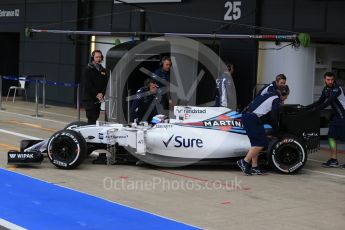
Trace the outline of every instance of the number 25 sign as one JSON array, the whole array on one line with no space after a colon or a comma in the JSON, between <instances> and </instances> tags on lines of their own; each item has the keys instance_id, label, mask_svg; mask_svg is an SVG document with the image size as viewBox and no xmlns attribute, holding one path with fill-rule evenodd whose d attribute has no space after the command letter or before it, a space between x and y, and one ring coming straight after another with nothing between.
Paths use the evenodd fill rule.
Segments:
<instances>
[{"instance_id":1,"label":"number 25 sign","mask_svg":"<svg viewBox=\"0 0 345 230\"><path fill-rule=\"evenodd\" d=\"M239 19L241 16L241 1L227 1L224 6L226 10L226 12L224 16L224 20L228 21L235 20Z\"/></svg>"}]
</instances>

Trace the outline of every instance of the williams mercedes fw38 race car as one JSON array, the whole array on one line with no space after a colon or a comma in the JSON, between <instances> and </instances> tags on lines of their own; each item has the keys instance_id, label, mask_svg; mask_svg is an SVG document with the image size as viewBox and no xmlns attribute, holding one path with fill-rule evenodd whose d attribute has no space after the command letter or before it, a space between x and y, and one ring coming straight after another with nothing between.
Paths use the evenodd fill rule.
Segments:
<instances>
[{"instance_id":1,"label":"williams mercedes fw38 race car","mask_svg":"<svg viewBox=\"0 0 345 230\"><path fill-rule=\"evenodd\" d=\"M166 167L175 167L193 164L222 164L234 162L245 155L250 147L250 142L243 127L241 119L242 114L223 107L201 107L175 106L174 111L175 119L164 119L159 123L152 125L145 122L138 124L99 123L95 125L88 125L83 122L72 123L62 130L55 133L47 140L22 140L19 152L13 151L8 152L8 164L40 162L43 160L43 153L47 155L52 164L61 169L72 169L78 167L91 152L98 149L107 149L107 159L109 164L114 164L118 162L144 162L148 164ZM317 151L319 147L319 114L308 111L299 105L283 105L280 110L279 136L269 136L270 126L265 125L270 142L269 146L260 155L261 160L268 164L277 172L290 174L298 172L305 164L309 153Z\"/></svg>"}]
</instances>

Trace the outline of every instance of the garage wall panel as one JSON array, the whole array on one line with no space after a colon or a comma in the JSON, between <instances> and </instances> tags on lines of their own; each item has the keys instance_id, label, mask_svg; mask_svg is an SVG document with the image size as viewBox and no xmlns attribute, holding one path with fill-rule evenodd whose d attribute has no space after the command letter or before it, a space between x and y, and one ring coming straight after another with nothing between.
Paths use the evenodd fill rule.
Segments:
<instances>
[{"instance_id":1,"label":"garage wall panel","mask_svg":"<svg viewBox=\"0 0 345 230\"><path fill-rule=\"evenodd\" d=\"M315 31L325 31L326 29L326 21L325 21L327 16L325 11L326 3L325 1L298 0L300 1L296 1L295 10L295 21L294 26L295 30L300 31L300 30Z\"/></svg>"},{"instance_id":2,"label":"garage wall panel","mask_svg":"<svg viewBox=\"0 0 345 230\"><path fill-rule=\"evenodd\" d=\"M342 34L344 37L345 31L345 3L344 1L342 2L330 2L328 3L327 16L328 14L327 23L327 32L335 33L338 34Z\"/></svg>"}]
</instances>

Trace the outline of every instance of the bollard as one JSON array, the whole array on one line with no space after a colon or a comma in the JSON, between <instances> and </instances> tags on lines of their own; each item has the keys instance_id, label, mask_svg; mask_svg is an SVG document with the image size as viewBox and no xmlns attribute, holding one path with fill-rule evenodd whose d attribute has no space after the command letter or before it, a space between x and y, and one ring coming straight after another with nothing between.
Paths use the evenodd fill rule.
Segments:
<instances>
[{"instance_id":1,"label":"bollard","mask_svg":"<svg viewBox=\"0 0 345 230\"><path fill-rule=\"evenodd\" d=\"M106 109L105 113L107 113L107 121L112 118L112 112L114 111L112 106L116 106L113 103L113 92L112 75L112 71L110 71L108 82L108 87L107 85L108 89L107 88L108 96L108 108L106 105L105 111Z\"/></svg>"},{"instance_id":2,"label":"bollard","mask_svg":"<svg viewBox=\"0 0 345 230\"><path fill-rule=\"evenodd\" d=\"M43 80L42 84L43 82L42 91L42 102L43 106L42 104L44 111L46 107L45 98L46 100L46 90L45 92L46 84L46 75L43 75Z\"/></svg>"},{"instance_id":3,"label":"bollard","mask_svg":"<svg viewBox=\"0 0 345 230\"><path fill-rule=\"evenodd\" d=\"M2 107L2 75L0 75L0 110L4 110L6 109Z\"/></svg>"},{"instance_id":4,"label":"bollard","mask_svg":"<svg viewBox=\"0 0 345 230\"><path fill-rule=\"evenodd\" d=\"M131 123L130 120L131 122L130 117L130 102L129 98L131 97L131 90L127 88L128 92L128 94L127 99L128 97L127 104L127 119L129 125Z\"/></svg>"},{"instance_id":5,"label":"bollard","mask_svg":"<svg viewBox=\"0 0 345 230\"><path fill-rule=\"evenodd\" d=\"M0 74L0 110L3 110L2 105L2 77Z\"/></svg>"},{"instance_id":6,"label":"bollard","mask_svg":"<svg viewBox=\"0 0 345 230\"><path fill-rule=\"evenodd\" d=\"M77 84L77 120L80 121L80 84Z\"/></svg>"},{"instance_id":7,"label":"bollard","mask_svg":"<svg viewBox=\"0 0 345 230\"><path fill-rule=\"evenodd\" d=\"M38 117L38 99L39 101L38 96L38 81L36 78L35 83L35 95L36 109L36 117Z\"/></svg>"}]
</instances>

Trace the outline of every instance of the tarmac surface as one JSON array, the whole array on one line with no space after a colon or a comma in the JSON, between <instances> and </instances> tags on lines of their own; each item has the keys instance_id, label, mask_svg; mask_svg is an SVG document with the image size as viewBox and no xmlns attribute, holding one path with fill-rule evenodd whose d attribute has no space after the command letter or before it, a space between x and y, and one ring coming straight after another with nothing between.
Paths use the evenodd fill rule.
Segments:
<instances>
[{"instance_id":1,"label":"tarmac surface","mask_svg":"<svg viewBox=\"0 0 345 230\"><path fill-rule=\"evenodd\" d=\"M269 171L265 176L244 176L237 167L194 166L182 168L163 168L129 165L91 165L92 158L87 159L80 167L74 170L62 170L55 168L46 157L40 166L28 167L7 166L7 150L18 150L21 139L39 138L46 139L56 132L77 119L77 111L73 108L50 106L43 108L39 105L39 117L35 117L35 104L17 99L13 102L3 102L2 106L5 110L0 110L0 168L32 177L57 185L75 190L131 207L204 229L337 229L344 229L345 223L345 170L337 168L323 168L319 165L329 158L327 146L323 144L319 152L310 155L307 164L297 175L284 175ZM345 156L344 145L340 145L339 161L345 164ZM85 120L85 114L82 110L82 120Z\"/></svg>"}]
</instances>

